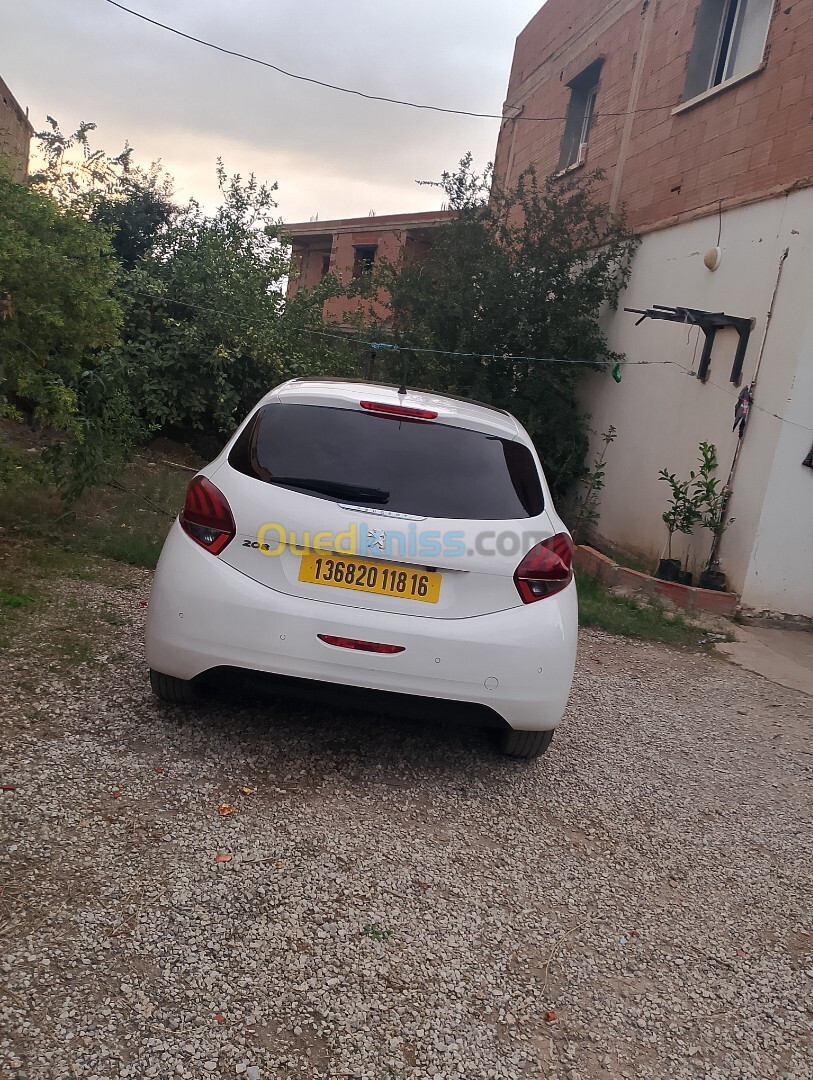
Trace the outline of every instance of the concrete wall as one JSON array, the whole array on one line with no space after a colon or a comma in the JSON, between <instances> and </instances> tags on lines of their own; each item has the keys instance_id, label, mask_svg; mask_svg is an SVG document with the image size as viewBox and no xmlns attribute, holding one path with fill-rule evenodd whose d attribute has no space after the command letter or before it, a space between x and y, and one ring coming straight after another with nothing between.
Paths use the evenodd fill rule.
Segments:
<instances>
[{"instance_id":1,"label":"concrete wall","mask_svg":"<svg viewBox=\"0 0 813 1080\"><path fill-rule=\"evenodd\" d=\"M777 436L773 455L769 463L765 495L743 589L743 597L752 608L813 616L813 469L801 464L813 446L813 310L810 302L813 273L813 208L807 199L807 228L802 228L800 237L791 237L791 247L777 300L776 315L765 353L765 365L759 379L759 403L786 418L785 424L757 414L759 421L773 426ZM772 386L768 364L769 346L777 363L776 353L786 348L789 382L780 379Z\"/></svg>"},{"instance_id":2,"label":"concrete wall","mask_svg":"<svg viewBox=\"0 0 813 1080\"><path fill-rule=\"evenodd\" d=\"M707 384L689 374L698 364L704 339L697 328L648 320L636 328L636 316L622 311L624 306L648 308L655 304L695 307L754 319L741 384L752 381L783 253L788 248L755 390L756 405L747 428L736 475L730 511L737 519L723 537L720 556L731 586L753 607L813 616L813 471L801 465L813 439L813 316L809 284L813 276L813 190L804 190L644 235L619 311L605 314L604 323L610 346L628 356L619 386L606 375L590 376L584 385L583 402L598 433L614 423L619 438L610 448L598 530L602 537L656 561L667 537L660 516L666 508L668 489L656 476L662 466L685 477L695 465L698 443L705 439L717 445L724 481L737 446L732 415L739 390L728 381L737 337L733 330L718 332ZM676 550L698 570L709 552L710 536L701 532ZM714 273L705 268L702 255L716 244L719 230L722 261ZM770 412L797 422L798 428L775 418Z\"/></svg>"},{"instance_id":3,"label":"concrete wall","mask_svg":"<svg viewBox=\"0 0 813 1080\"><path fill-rule=\"evenodd\" d=\"M30 142L33 130L26 113L18 103L4 81L0 78L0 159L5 159L12 164L12 178L21 183L27 175L28 171Z\"/></svg>"},{"instance_id":4,"label":"concrete wall","mask_svg":"<svg viewBox=\"0 0 813 1080\"><path fill-rule=\"evenodd\" d=\"M506 115L520 114L502 124L495 160L495 178L510 184L531 163L545 176L557 170L570 93L568 82L596 60L604 56L594 118L587 145L585 169L603 168L607 174L599 195L612 203L626 203L631 224L637 229L647 229L711 212L720 204L753 201L813 175L813 0L775 3L762 67L743 79L719 86L691 105L682 101L700 0L549 0L518 37L505 107Z\"/></svg>"}]
</instances>

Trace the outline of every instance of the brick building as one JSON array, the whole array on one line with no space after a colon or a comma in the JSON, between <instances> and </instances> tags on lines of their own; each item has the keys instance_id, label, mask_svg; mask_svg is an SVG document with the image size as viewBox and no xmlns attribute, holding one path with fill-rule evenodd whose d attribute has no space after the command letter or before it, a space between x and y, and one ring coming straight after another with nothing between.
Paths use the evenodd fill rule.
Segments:
<instances>
[{"instance_id":1,"label":"brick building","mask_svg":"<svg viewBox=\"0 0 813 1080\"><path fill-rule=\"evenodd\" d=\"M642 240L620 308L604 317L609 346L627 355L620 386L600 374L585 380L584 405L597 432L614 423L619 435L609 454L598 533L607 541L654 560L666 539L661 519L667 492L656 476L661 465L685 476L694 464L700 440L717 445L724 480L737 450L738 433L732 430L736 398L748 386L755 399L734 474L730 512L736 519L723 536L719 557L731 583L749 606L813 617L813 469L807 466L813 438L813 186L813 0L549 0L518 37L495 160L495 182L509 186L530 163L542 175L604 169L601 195L614 208L623 207ZM696 570L709 554L708 533L690 538L683 553ZM652 313L642 324L624 306Z\"/></svg>"},{"instance_id":2,"label":"brick building","mask_svg":"<svg viewBox=\"0 0 813 1080\"><path fill-rule=\"evenodd\" d=\"M499 138L495 172L498 182L508 183L532 161L542 174L585 167L607 171L602 196L615 207L622 199L635 229L655 229L726 207L768 197L813 173L813 6L808 0L776 6L769 0L550 0L518 37L504 113L517 118L505 121ZM526 117L567 117L567 121L531 122Z\"/></svg>"},{"instance_id":3,"label":"brick building","mask_svg":"<svg viewBox=\"0 0 813 1080\"><path fill-rule=\"evenodd\" d=\"M293 297L299 289L314 287L328 272L335 273L345 283L374 265L377 260L384 259L394 263L400 259L417 257L431 243L432 231L455 216L453 211L442 211L375 216L286 225L286 232L292 237L295 274L289 279L288 295ZM368 310L369 301L337 297L326 301L322 315L327 322L340 322L347 315ZM380 301L377 306L380 315L386 314Z\"/></svg>"},{"instance_id":4,"label":"brick building","mask_svg":"<svg viewBox=\"0 0 813 1080\"><path fill-rule=\"evenodd\" d=\"M21 183L28 174L30 141L34 131L29 119L27 110L23 110L4 81L0 78L0 160L10 161L13 179Z\"/></svg>"}]
</instances>

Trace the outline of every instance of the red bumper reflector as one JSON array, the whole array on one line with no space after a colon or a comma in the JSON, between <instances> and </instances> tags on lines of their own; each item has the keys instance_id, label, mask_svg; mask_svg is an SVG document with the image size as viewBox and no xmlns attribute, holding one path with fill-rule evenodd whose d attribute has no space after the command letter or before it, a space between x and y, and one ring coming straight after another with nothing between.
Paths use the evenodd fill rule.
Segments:
<instances>
[{"instance_id":1,"label":"red bumper reflector","mask_svg":"<svg viewBox=\"0 0 813 1080\"><path fill-rule=\"evenodd\" d=\"M394 417L403 417L426 420L432 420L438 417L437 411L406 406L362 400L359 405L366 410Z\"/></svg>"},{"instance_id":2,"label":"red bumper reflector","mask_svg":"<svg viewBox=\"0 0 813 1080\"><path fill-rule=\"evenodd\" d=\"M393 654L403 652L406 647L365 641L323 634L317 634L318 638L329 645L354 650L382 654Z\"/></svg>"}]
</instances>

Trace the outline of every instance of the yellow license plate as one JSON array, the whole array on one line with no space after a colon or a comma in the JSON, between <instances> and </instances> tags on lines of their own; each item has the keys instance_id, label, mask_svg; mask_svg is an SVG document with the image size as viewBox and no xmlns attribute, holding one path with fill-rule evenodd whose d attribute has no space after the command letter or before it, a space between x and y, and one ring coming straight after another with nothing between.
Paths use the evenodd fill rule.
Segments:
<instances>
[{"instance_id":1,"label":"yellow license plate","mask_svg":"<svg viewBox=\"0 0 813 1080\"><path fill-rule=\"evenodd\" d=\"M438 603L442 574L378 561L344 556L340 557L331 552L305 552L302 557L299 572L299 581L348 589L353 591L390 596L430 603Z\"/></svg>"}]
</instances>

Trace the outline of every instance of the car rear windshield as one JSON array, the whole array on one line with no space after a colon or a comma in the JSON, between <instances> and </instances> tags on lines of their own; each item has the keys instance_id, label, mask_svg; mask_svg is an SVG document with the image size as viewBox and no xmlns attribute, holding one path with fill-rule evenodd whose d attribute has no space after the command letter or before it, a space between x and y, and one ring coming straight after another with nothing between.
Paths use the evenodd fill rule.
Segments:
<instances>
[{"instance_id":1,"label":"car rear windshield","mask_svg":"<svg viewBox=\"0 0 813 1080\"><path fill-rule=\"evenodd\" d=\"M535 462L526 445L486 433L437 423L395 419L357 410L298 404L276 403L260 408L234 444L228 463L240 472L263 481L333 501L425 517L484 520L506 520L537 516L544 508L543 494Z\"/></svg>"}]
</instances>

